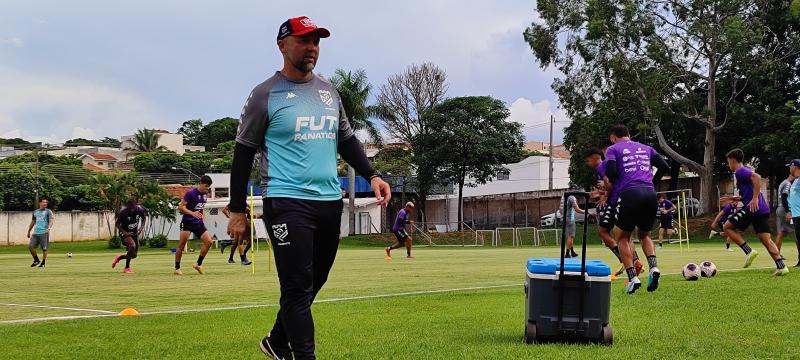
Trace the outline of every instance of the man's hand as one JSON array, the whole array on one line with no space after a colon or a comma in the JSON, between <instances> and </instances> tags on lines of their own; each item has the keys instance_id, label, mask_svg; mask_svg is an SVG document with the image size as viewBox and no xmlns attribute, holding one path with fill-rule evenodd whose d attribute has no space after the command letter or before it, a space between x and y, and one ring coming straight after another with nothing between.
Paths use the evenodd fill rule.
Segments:
<instances>
[{"instance_id":1,"label":"man's hand","mask_svg":"<svg viewBox=\"0 0 800 360\"><path fill-rule=\"evenodd\" d=\"M231 212L228 225L227 232L231 239L236 241L240 241L244 240L247 235L247 221L246 217L244 213Z\"/></svg>"},{"instance_id":2,"label":"man's hand","mask_svg":"<svg viewBox=\"0 0 800 360\"><path fill-rule=\"evenodd\" d=\"M32 232L28 231L27 236L27 238L31 238L31 233Z\"/></svg>"},{"instance_id":3,"label":"man's hand","mask_svg":"<svg viewBox=\"0 0 800 360\"><path fill-rule=\"evenodd\" d=\"M373 190L379 205L386 207L391 199L391 189L389 184L385 182L382 178L378 177L373 177L370 182L372 190Z\"/></svg>"},{"instance_id":4,"label":"man's hand","mask_svg":"<svg viewBox=\"0 0 800 360\"><path fill-rule=\"evenodd\" d=\"M203 214L197 211L191 213L192 216L198 219L203 219Z\"/></svg>"},{"instance_id":5,"label":"man's hand","mask_svg":"<svg viewBox=\"0 0 800 360\"><path fill-rule=\"evenodd\" d=\"M791 221L792 217L792 214L789 212L788 211L785 215L786 222L787 221Z\"/></svg>"},{"instance_id":6,"label":"man's hand","mask_svg":"<svg viewBox=\"0 0 800 360\"><path fill-rule=\"evenodd\" d=\"M756 213L759 209L759 203L758 199L754 199L750 201L749 208L752 213Z\"/></svg>"}]
</instances>

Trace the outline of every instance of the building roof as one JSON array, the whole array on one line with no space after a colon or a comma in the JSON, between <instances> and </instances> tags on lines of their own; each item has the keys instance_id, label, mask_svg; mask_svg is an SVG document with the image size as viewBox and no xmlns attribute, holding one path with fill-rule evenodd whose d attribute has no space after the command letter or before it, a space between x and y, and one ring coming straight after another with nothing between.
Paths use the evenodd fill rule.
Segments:
<instances>
[{"instance_id":1,"label":"building roof","mask_svg":"<svg viewBox=\"0 0 800 360\"><path fill-rule=\"evenodd\" d=\"M113 156L108 154L96 153L86 153L85 155L90 157L96 160L117 161L119 160Z\"/></svg>"},{"instance_id":2,"label":"building roof","mask_svg":"<svg viewBox=\"0 0 800 360\"><path fill-rule=\"evenodd\" d=\"M108 170L94 165L90 163L85 163L87 164L83 164L83 168L89 170L97 172L107 172Z\"/></svg>"}]
</instances>

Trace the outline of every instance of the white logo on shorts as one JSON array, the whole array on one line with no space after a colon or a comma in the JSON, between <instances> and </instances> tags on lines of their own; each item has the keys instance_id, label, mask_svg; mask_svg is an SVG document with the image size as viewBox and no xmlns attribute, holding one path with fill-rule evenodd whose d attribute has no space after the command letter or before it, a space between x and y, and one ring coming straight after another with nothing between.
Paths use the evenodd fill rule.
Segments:
<instances>
[{"instance_id":1,"label":"white logo on shorts","mask_svg":"<svg viewBox=\"0 0 800 360\"><path fill-rule=\"evenodd\" d=\"M286 224L284 223L285 224L280 224L272 225L273 233L275 238L279 241L283 241L288 235L288 230Z\"/></svg>"}]
</instances>

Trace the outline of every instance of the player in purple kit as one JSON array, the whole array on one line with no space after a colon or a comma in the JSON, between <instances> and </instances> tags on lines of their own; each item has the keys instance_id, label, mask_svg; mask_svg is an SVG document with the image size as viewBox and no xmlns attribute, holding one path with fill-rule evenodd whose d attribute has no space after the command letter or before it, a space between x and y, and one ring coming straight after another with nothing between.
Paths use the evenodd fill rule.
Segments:
<instances>
[{"instance_id":1,"label":"player in purple kit","mask_svg":"<svg viewBox=\"0 0 800 360\"><path fill-rule=\"evenodd\" d=\"M204 274L202 263L212 243L212 239L205 226L203 220L203 210L207 200L207 194L212 181L209 176L205 175L200 177L200 184L196 187L186 192L182 200L179 205L179 210L183 215L181 222L180 241L175 256L175 275L182 275L180 264L183 250L187 243L191 234L194 234L196 238L201 239L203 242L197 262L191 266L200 274Z\"/></svg>"},{"instance_id":2,"label":"player in purple kit","mask_svg":"<svg viewBox=\"0 0 800 360\"><path fill-rule=\"evenodd\" d=\"M606 176L605 168L607 164L603 160L603 151L597 148L591 148L584 153L585 164L591 169L595 171L595 178L598 190L592 193L592 197L598 199L596 209L598 217L598 233L602 241L611 251L619 261L622 264L622 260L618 244L612 233L615 223L614 208L616 204L616 195L610 185ZM634 248L633 252L634 264L637 274L641 272L642 264ZM622 268L612 276L612 281L625 270L623 264Z\"/></svg>"},{"instance_id":3,"label":"player in purple kit","mask_svg":"<svg viewBox=\"0 0 800 360\"><path fill-rule=\"evenodd\" d=\"M396 237L395 243L385 249L386 255L386 260L390 260L392 259L390 251L405 246L407 251L407 258L413 258L411 255L412 239L410 235L406 232L405 227L408 223L413 223L413 221L409 220L410 214L414 207L413 202L408 202L403 209L398 212L396 219L391 229Z\"/></svg>"},{"instance_id":4,"label":"player in purple kit","mask_svg":"<svg viewBox=\"0 0 800 360\"><path fill-rule=\"evenodd\" d=\"M115 268L118 262L124 259L125 263L124 273L131 273L130 262L138 256L138 238L145 226L146 220L146 212L144 208L139 205L137 199L132 197L127 200L125 208L121 210L117 216L116 222L116 226L119 231L127 250L126 254L116 256L112 263L112 269Z\"/></svg>"},{"instance_id":5,"label":"player in purple kit","mask_svg":"<svg viewBox=\"0 0 800 360\"><path fill-rule=\"evenodd\" d=\"M658 202L658 212L660 220L660 224L658 232L659 237L658 242L659 248L662 248L664 233L666 232L668 236L672 236L674 232L673 229L673 215L676 210L675 206L671 201L667 200L665 194L660 194Z\"/></svg>"},{"instance_id":6,"label":"player in purple kit","mask_svg":"<svg viewBox=\"0 0 800 360\"><path fill-rule=\"evenodd\" d=\"M710 234L709 239L716 234L722 234L724 226L730 216L740 207L738 202L731 202L726 204L725 204L712 222L711 227L712 229ZM726 250L731 252L730 246L731 238L724 234L726 241Z\"/></svg>"},{"instance_id":7,"label":"player in purple kit","mask_svg":"<svg viewBox=\"0 0 800 360\"><path fill-rule=\"evenodd\" d=\"M622 249L622 258L629 280L626 289L627 294L632 294L642 286L633 264L631 234L636 229L650 269L647 289L650 293L658 288L660 275L652 239L650 235L655 219L658 204L655 188L665 173L669 172L669 164L651 147L631 140L629 130L623 125L614 125L609 132L609 138L614 145L608 148L606 154L606 176L613 185L614 190L618 197L616 208L616 227L620 230L618 238L619 245ZM651 166L657 167L657 172L653 175Z\"/></svg>"},{"instance_id":8,"label":"player in purple kit","mask_svg":"<svg viewBox=\"0 0 800 360\"><path fill-rule=\"evenodd\" d=\"M756 234L775 262L776 270L772 275L781 276L788 274L789 270L785 265L778 249L772 240L769 225L770 209L761 192L761 176L743 165L744 153L739 149L734 149L726 154L728 165L735 177L739 196L728 196L721 198L722 202L742 201L744 206L733 213L723 227L725 234L743 250L746 256L744 267L750 267L758 255L758 251L752 250L737 229L743 231L752 225Z\"/></svg>"}]
</instances>

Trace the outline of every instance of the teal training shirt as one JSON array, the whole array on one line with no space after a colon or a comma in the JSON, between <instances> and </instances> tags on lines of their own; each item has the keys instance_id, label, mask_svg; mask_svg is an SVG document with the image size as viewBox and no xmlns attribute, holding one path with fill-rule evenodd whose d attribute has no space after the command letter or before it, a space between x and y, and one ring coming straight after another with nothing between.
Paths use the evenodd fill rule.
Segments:
<instances>
[{"instance_id":1,"label":"teal training shirt","mask_svg":"<svg viewBox=\"0 0 800 360\"><path fill-rule=\"evenodd\" d=\"M347 140L354 135L344 112L339 94L331 83L315 74L308 82L293 82L277 71L273 76L253 89L243 109L236 141L242 144L259 150L261 183L264 197L282 197L325 201L340 200L341 196L337 173L337 142Z\"/></svg>"},{"instance_id":2,"label":"teal training shirt","mask_svg":"<svg viewBox=\"0 0 800 360\"><path fill-rule=\"evenodd\" d=\"M788 200L790 211L793 217L797 217L800 216L800 178L796 178L790 186Z\"/></svg>"},{"instance_id":3,"label":"teal training shirt","mask_svg":"<svg viewBox=\"0 0 800 360\"><path fill-rule=\"evenodd\" d=\"M32 220L33 219L35 223L33 231L37 235L46 233L53 217L53 212L49 209L38 209L33 212Z\"/></svg>"}]
</instances>

